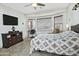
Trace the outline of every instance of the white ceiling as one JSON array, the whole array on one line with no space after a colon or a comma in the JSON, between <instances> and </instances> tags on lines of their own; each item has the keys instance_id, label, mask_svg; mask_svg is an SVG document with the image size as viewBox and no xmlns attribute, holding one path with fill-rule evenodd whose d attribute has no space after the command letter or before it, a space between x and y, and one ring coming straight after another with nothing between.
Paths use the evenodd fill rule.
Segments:
<instances>
[{"instance_id":1,"label":"white ceiling","mask_svg":"<svg viewBox=\"0 0 79 59\"><path fill-rule=\"evenodd\" d=\"M3 3L3 5L4 5L17 10L18 11L19 11L25 14L32 14L45 13L48 11L51 11L59 9L67 8L69 4L70 3L43 3L47 6L45 6L40 9L41 8L37 8L35 11L34 8L31 6L25 7L23 6L30 4L28 3Z\"/></svg>"}]
</instances>

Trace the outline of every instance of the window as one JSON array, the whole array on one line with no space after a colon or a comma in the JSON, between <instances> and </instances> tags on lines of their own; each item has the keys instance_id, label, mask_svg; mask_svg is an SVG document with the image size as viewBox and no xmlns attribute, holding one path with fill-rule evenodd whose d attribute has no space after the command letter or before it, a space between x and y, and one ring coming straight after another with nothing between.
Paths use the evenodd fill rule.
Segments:
<instances>
[{"instance_id":1,"label":"window","mask_svg":"<svg viewBox=\"0 0 79 59\"><path fill-rule=\"evenodd\" d=\"M54 32L58 32L63 31L63 15L59 15L61 16L55 16L54 19Z\"/></svg>"},{"instance_id":2,"label":"window","mask_svg":"<svg viewBox=\"0 0 79 59\"><path fill-rule=\"evenodd\" d=\"M50 17L41 17L43 18L38 18L37 21L37 29L38 33L51 33L52 29L52 18Z\"/></svg>"}]
</instances>

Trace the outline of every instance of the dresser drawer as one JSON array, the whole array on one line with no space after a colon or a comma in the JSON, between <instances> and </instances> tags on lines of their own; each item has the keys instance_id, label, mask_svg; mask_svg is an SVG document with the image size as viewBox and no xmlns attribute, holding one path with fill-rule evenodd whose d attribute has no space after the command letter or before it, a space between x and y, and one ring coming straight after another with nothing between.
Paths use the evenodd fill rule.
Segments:
<instances>
[{"instance_id":1,"label":"dresser drawer","mask_svg":"<svg viewBox=\"0 0 79 59\"><path fill-rule=\"evenodd\" d=\"M11 33L6 33L2 34L3 47L4 48L8 48L13 45L22 41L23 41L22 36L22 32L13 32Z\"/></svg>"}]
</instances>

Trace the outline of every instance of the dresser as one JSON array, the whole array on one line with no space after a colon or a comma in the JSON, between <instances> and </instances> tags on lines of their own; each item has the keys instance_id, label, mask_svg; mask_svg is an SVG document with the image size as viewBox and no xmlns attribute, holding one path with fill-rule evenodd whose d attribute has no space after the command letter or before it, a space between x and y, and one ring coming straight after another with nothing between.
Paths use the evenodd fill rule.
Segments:
<instances>
[{"instance_id":1,"label":"dresser","mask_svg":"<svg viewBox=\"0 0 79 59\"><path fill-rule=\"evenodd\" d=\"M22 41L23 41L22 34L23 33L18 31L12 32L14 31L10 31L7 33L2 33L2 38L3 44L3 48L8 48L13 45Z\"/></svg>"}]
</instances>

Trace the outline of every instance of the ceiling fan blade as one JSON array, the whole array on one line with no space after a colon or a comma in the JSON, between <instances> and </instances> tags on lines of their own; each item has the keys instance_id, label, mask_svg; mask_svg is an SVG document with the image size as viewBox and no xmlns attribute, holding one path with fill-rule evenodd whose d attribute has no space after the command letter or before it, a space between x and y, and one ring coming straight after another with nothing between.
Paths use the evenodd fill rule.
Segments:
<instances>
[{"instance_id":1,"label":"ceiling fan blade","mask_svg":"<svg viewBox=\"0 0 79 59\"><path fill-rule=\"evenodd\" d=\"M30 4L23 6L26 7L33 5L32 4L31 2Z\"/></svg>"},{"instance_id":2,"label":"ceiling fan blade","mask_svg":"<svg viewBox=\"0 0 79 59\"><path fill-rule=\"evenodd\" d=\"M41 3L37 3L38 6L45 6L45 4Z\"/></svg>"}]
</instances>

